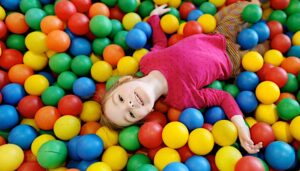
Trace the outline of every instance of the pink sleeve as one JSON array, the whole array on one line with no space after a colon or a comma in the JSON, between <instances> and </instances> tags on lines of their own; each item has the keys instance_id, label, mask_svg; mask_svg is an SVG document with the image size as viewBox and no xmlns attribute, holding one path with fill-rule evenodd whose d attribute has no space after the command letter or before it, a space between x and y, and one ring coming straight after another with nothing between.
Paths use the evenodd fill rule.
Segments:
<instances>
[{"instance_id":1,"label":"pink sleeve","mask_svg":"<svg viewBox=\"0 0 300 171\"><path fill-rule=\"evenodd\" d=\"M222 108L229 119L234 116L237 115L243 115L238 105L232 95L225 91L221 90L214 89L210 88L202 88L204 89L197 90L193 93L194 97L193 97L199 108L215 106L219 106Z\"/></svg>"},{"instance_id":2,"label":"pink sleeve","mask_svg":"<svg viewBox=\"0 0 300 171\"><path fill-rule=\"evenodd\" d=\"M152 38L153 44L154 44L151 50L153 51L165 48L166 46L167 48L167 38L160 25L160 19L158 15L153 15L146 21L151 25L153 33Z\"/></svg>"}]
</instances>

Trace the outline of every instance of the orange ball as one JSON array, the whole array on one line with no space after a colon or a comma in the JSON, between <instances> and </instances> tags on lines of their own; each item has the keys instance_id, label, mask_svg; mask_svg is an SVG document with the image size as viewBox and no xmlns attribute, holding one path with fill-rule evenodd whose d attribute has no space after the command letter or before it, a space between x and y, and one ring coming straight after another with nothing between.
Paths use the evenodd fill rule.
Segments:
<instances>
[{"instance_id":1,"label":"orange ball","mask_svg":"<svg viewBox=\"0 0 300 171\"><path fill-rule=\"evenodd\" d=\"M59 30L55 30L53 31L52 31L47 35L46 42L49 49L56 52L64 52L69 48L71 40L70 39L69 35L63 31Z\"/></svg>"},{"instance_id":2,"label":"orange ball","mask_svg":"<svg viewBox=\"0 0 300 171\"><path fill-rule=\"evenodd\" d=\"M64 25L63 21L62 21L56 16L51 15L44 17L41 21L40 26L43 33L47 34L51 32L51 31L58 30L62 30L64 29Z\"/></svg>"},{"instance_id":3,"label":"orange ball","mask_svg":"<svg viewBox=\"0 0 300 171\"><path fill-rule=\"evenodd\" d=\"M117 64L120 59L125 56L125 53L122 47L116 44L111 44L107 46L106 46L103 52L103 57L105 61L109 63L113 66L117 66Z\"/></svg>"},{"instance_id":4,"label":"orange ball","mask_svg":"<svg viewBox=\"0 0 300 171\"><path fill-rule=\"evenodd\" d=\"M176 33L177 34L173 34L168 40L168 46L171 46L177 43L184 38L184 36L180 34Z\"/></svg>"},{"instance_id":5,"label":"orange ball","mask_svg":"<svg viewBox=\"0 0 300 171\"><path fill-rule=\"evenodd\" d=\"M21 34L26 33L29 28L25 20L25 16L21 13L17 12L13 12L6 17L5 22L6 25L9 31L13 32L11 33Z\"/></svg>"},{"instance_id":6,"label":"orange ball","mask_svg":"<svg viewBox=\"0 0 300 171\"><path fill-rule=\"evenodd\" d=\"M280 95L278 99L275 103L278 104L282 99L286 98L290 98L296 100L295 94L294 96L292 93L284 92L282 93L280 93Z\"/></svg>"},{"instance_id":7,"label":"orange ball","mask_svg":"<svg viewBox=\"0 0 300 171\"><path fill-rule=\"evenodd\" d=\"M157 112L158 111L162 113L166 113L168 111L169 107L166 103L163 102L163 99L159 98L161 99L157 100L154 106L154 108Z\"/></svg>"},{"instance_id":8,"label":"orange ball","mask_svg":"<svg viewBox=\"0 0 300 171\"><path fill-rule=\"evenodd\" d=\"M43 130L52 130L57 119L61 116L58 111L56 107L50 106L45 106L41 108L36 112L34 119L38 128L42 129Z\"/></svg>"},{"instance_id":9,"label":"orange ball","mask_svg":"<svg viewBox=\"0 0 300 171\"><path fill-rule=\"evenodd\" d=\"M170 107L167 114L169 121L178 121L179 119L180 113L181 115L181 111L171 107L171 109Z\"/></svg>"},{"instance_id":10,"label":"orange ball","mask_svg":"<svg viewBox=\"0 0 300 171\"><path fill-rule=\"evenodd\" d=\"M297 76L299 71L300 71L300 59L296 57L292 56L290 57L288 57L284 59L280 65L280 67L281 67L289 73L291 73Z\"/></svg>"},{"instance_id":11,"label":"orange ball","mask_svg":"<svg viewBox=\"0 0 300 171\"><path fill-rule=\"evenodd\" d=\"M109 17L110 15L110 11L108 7L103 3L98 2L93 4L92 4L89 10L88 14L90 18L91 18L97 15L105 15L103 16Z\"/></svg>"},{"instance_id":12,"label":"orange ball","mask_svg":"<svg viewBox=\"0 0 300 171\"><path fill-rule=\"evenodd\" d=\"M18 83L22 85L23 85L26 79L30 76L34 74L34 72L32 68L24 64L17 64L13 66L9 69L8 74L9 80L14 83Z\"/></svg>"},{"instance_id":13,"label":"orange ball","mask_svg":"<svg viewBox=\"0 0 300 171\"><path fill-rule=\"evenodd\" d=\"M86 122L81 128L80 135L92 134L96 134L97 130L101 127L100 123L93 121L89 121L91 122Z\"/></svg>"}]
</instances>

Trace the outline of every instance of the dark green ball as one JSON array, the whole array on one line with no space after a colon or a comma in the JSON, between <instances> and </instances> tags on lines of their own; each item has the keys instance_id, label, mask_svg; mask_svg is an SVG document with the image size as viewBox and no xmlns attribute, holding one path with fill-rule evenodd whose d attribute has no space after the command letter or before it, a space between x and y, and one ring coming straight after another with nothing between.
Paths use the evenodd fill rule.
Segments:
<instances>
[{"instance_id":1,"label":"dark green ball","mask_svg":"<svg viewBox=\"0 0 300 171\"><path fill-rule=\"evenodd\" d=\"M118 45L122 47L124 51L125 50L129 49L129 48L126 42L126 37L128 33L128 31L123 30L118 32L117 32L115 36L114 37L113 42Z\"/></svg>"},{"instance_id":2,"label":"dark green ball","mask_svg":"<svg viewBox=\"0 0 300 171\"><path fill-rule=\"evenodd\" d=\"M92 62L90 58L88 56L84 55L80 55L76 56L76 57L72 59L71 64L71 69L76 75L81 76L85 76L89 74L93 63Z\"/></svg>"},{"instance_id":3,"label":"dark green ball","mask_svg":"<svg viewBox=\"0 0 300 171\"><path fill-rule=\"evenodd\" d=\"M296 13L289 16L286 23L287 27L290 32L296 32L300 30L300 10L299 13Z\"/></svg>"},{"instance_id":4,"label":"dark green ball","mask_svg":"<svg viewBox=\"0 0 300 171\"><path fill-rule=\"evenodd\" d=\"M127 127L121 130L120 134L119 135L119 142L122 147L127 150L132 151L136 150L140 148L140 144L138 138L138 133L140 128L138 126L134 125Z\"/></svg>"},{"instance_id":5,"label":"dark green ball","mask_svg":"<svg viewBox=\"0 0 300 171\"><path fill-rule=\"evenodd\" d=\"M238 87L236 85L232 84L228 84L224 86L224 91L225 91L231 94L234 98L238 95L239 91Z\"/></svg>"},{"instance_id":6,"label":"dark green ball","mask_svg":"<svg viewBox=\"0 0 300 171\"><path fill-rule=\"evenodd\" d=\"M72 73L74 72L68 71L64 71L66 72L62 72L61 75L60 73L57 79L57 84L62 88L66 90L71 90L73 86L73 85L77 78L76 74Z\"/></svg>"},{"instance_id":7,"label":"dark green ball","mask_svg":"<svg viewBox=\"0 0 300 171\"><path fill-rule=\"evenodd\" d=\"M60 73L65 72L63 71L67 71L71 68L70 67L72 59L69 54L65 53L56 53L58 54L54 54L50 59L49 62L49 66L52 71L59 74Z\"/></svg>"},{"instance_id":8,"label":"dark green ball","mask_svg":"<svg viewBox=\"0 0 300 171\"><path fill-rule=\"evenodd\" d=\"M299 87L299 84L297 80L296 76L290 73L288 73L288 80L286 84L280 89L284 92L288 92L293 93L297 91Z\"/></svg>"},{"instance_id":9,"label":"dark green ball","mask_svg":"<svg viewBox=\"0 0 300 171\"><path fill-rule=\"evenodd\" d=\"M215 15L217 11L217 9L215 5L210 2L204 2L204 4L203 2L199 8L204 14L208 14Z\"/></svg>"},{"instance_id":10,"label":"dark green ball","mask_svg":"<svg viewBox=\"0 0 300 171\"><path fill-rule=\"evenodd\" d=\"M55 15L54 5L52 4L48 4L44 6L43 9L46 13L48 15Z\"/></svg>"},{"instance_id":11,"label":"dark green ball","mask_svg":"<svg viewBox=\"0 0 300 171\"><path fill-rule=\"evenodd\" d=\"M221 81L217 80L216 80L207 87L221 90L223 89Z\"/></svg>"},{"instance_id":12,"label":"dark green ball","mask_svg":"<svg viewBox=\"0 0 300 171\"><path fill-rule=\"evenodd\" d=\"M296 13L299 13L300 9L300 1L298 0L291 0L287 8L284 9L284 10L288 16L289 15Z\"/></svg>"},{"instance_id":13,"label":"dark green ball","mask_svg":"<svg viewBox=\"0 0 300 171\"><path fill-rule=\"evenodd\" d=\"M139 153L137 153L130 157L127 163L127 171L135 171L141 166L145 164L150 164L151 162L150 158L143 154Z\"/></svg>"},{"instance_id":14,"label":"dark green ball","mask_svg":"<svg viewBox=\"0 0 300 171\"><path fill-rule=\"evenodd\" d=\"M25 38L25 36L20 34L12 34L8 35L8 36L6 40L6 46L11 49L14 49L24 52L26 51Z\"/></svg>"},{"instance_id":15,"label":"dark green ball","mask_svg":"<svg viewBox=\"0 0 300 171\"><path fill-rule=\"evenodd\" d=\"M287 16L285 12L281 10L275 10L273 11L272 11L268 19L269 21L274 20L279 22L284 25L287 19Z\"/></svg>"},{"instance_id":16,"label":"dark green ball","mask_svg":"<svg viewBox=\"0 0 300 171\"><path fill-rule=\"evenodd\" d=\"M262 17L262 11L261 7L255 4L250 4L248 5L243 9L242 14L242 19L247 22L251 23L255 23L259 21Z\"/></svg>"},{"instance_id":17,"label":"dark green ball","mask_svg":"<svg viewBox=\"0 0 300 171\"><path fill-rule=\"evenodd\" d=\"M105 4L109 7L112 7L116 5L117 4L117 0L101 0L101 2Z\"/></svg>"},{"instance_id":18,"label":"dark green ball","mask_svg":"<svg viewBox=\"0 0 300 171\"><path fill-rule=\"evenodd\" d=\"M205 2L207 2L207 0L192 0L193 4L194 4L198 6Z\"/></svg>"},{"instance_id":19,"label":"dark green ball","mask_svg":"<svg viewBox=\"0 0 300 171\"><path fill-rule=\"evenodd\" d=\"M278 116L282 119L287 121L292 119L300 114L300 108L299 104L296 100L289 98L284 98L278 103L277 108Z\"/></svg>"},{"instance_id":20,"label":"dark green ball","mask_svg":"<svg viewBox=\"0 0 300 171\"><path fill-rule=\"evenodd\" d=\"M106 46L107 46L111 43L110 39L105 37L106 38L97 38L93 40L92 45L93 52L97 55L103 56L102 55L104 50Z\"/></svg>"},{"instance_id":21,"label":"dark green ball","mask_svg":"<svg viewBox=\"0 0 300 171\"><path fill-rule=\"evenodd\" d=\"M138 6L138 4L137 0L118 0L118 5L121 11L124 11L122 12L126 13L137 11L136 10Z\"/></svg>"},{"instance_id":22,"label":"dark green ball","mask_svg":"<svg viewBox=\"0 0 300 171\"><path fill-rule=\"evenodd\" d=\"M42 6L39 0L21 0L19 5L22 12L23 13L25 13L29 10L33 8L41 8Z\"/></svg>"},{"instance_id":23,"label":"dark green ball","mask_svg":"<svg viewBox=\"0 0 300 171\"><path fill-rule=\"evenodd\" d=\"M41 98L44 104L46 105L53 106L57 106L57 105L59 101L65 94L64 90L58 86L51 86L47 88L46 88L44 92L42 93Z\"/></svg>"},{"instance_id":24,"label":"dark green ball","mask_svg":"<svg viewBox=\"0 0 300 171\"><path fill-rule=\"evenodd\" d=\"M140 3L138 10L139 15L143 18L149 16L151 12L154 8L155 7L153 2L151 1L144 1Z\"/></svg>"},{"instance_id":25,"label":"dark green ball","mask_svg":"<svg viewBox=\"0 0 300 171\"><path fill-rule=\"evenodd\" d=\"M117 32L124 30L122 23L118 20L114 19L111 20L112 26L112 30L109 36L110 39L111 37L111 39L115 37L113 36L115 36Z\"/></svg>"}]
</instances>

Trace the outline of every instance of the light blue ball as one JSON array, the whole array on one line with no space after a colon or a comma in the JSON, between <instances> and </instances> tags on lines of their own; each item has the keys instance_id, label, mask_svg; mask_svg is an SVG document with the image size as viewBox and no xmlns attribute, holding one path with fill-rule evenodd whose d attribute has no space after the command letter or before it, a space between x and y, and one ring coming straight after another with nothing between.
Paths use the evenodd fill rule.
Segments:
<instances>
[{"instance_id":1,"label":"light blue ball","mask_svg":"<svg viewBox=\"0 0 300 171\"><path fill-rule=\"evenodd\" d=\"M128 32L127 36L126 37L126 43L130 48L134 49L138 49L142 48L146 45L147 41L147 39L146 35L142 30L138 29L134 29L136 28L133 29L129 31Z\"/></svg>"},{"instance_id":2,"label":"light blue ball","mask_svg":"<svg viewBox=\"0 0 300 171\"><path fill-rule=\"evenodd\" d=\"M187 21L197 21L198 18L202 15L203 15L203 12L201 10L197 9L193 10L189 13L187 17Z\"/></svg>"},{"instance_id":3,"label":"light blue ball","mask_svg":"<svg viewBox=\"0 0 300 171\"><path fill-rule=\"evenodd\" d=\"M205 157L201 156L200 156L195 155L191 157L186 160L185 165L188 167L189 171L211 171L211 168L209 162Z\"/></svg>"},{"instance_id":4,"label":"light blue ball","mask_svg":"<svg viewBox=\"0 0 300 171\"><path fill-rule=\"evenodd\" d=\"M152 29L150 25L146 22L138 22L134 27L135 29L139 29L143 31L145 34L148 40L151 36L152 34Z\"/></svg>"},{"instance_id":5,"label":"light blue ball","mask_svg":"<svg viewBox=\"0 0 300 171\"><path fill-rule=\"evenodd\" d=\"M243 71L245 72L242 72L237 76L236 83L239 89L242 91L246 90L250 91L254 91L257 86L259 83L259 77L253 72L247 71Z\"/></svg>"},{"instance_id":6,"label":"light blue ball","mask_svg":"<svg viewBox=\"0 0 300 171\"><path fill-rule=\"evenodd\" d=\"M253 112L256 108L258 104L258 102L255 95L252 91L242 91L237 95L236 99L236 103L237 102L240 108L244 113L248 113Z\"/></svg>"},{"instance_id":7,"label":"light blue ball","mask_svg":"<svg viewBox=\"0 0 300 171\"><path fill-rule=\"evenodd\" d=\"M78 78L73 84L73 90L74 94L78 96L83 99L87 99L93 96L96 90L96 86L94 82L91 78L87 77L80 77L82 78Z\"/></svg>"},{"instance_id":8,"label":"light blue ball","mask_svg":"<svg viewBox=\"0 0 300 171\"><path fill-rule=\"evenodd\" d=\"M188 130L192 131L193 130L197 128L201 128L203 126L204 120L202 113L198 110L194 108L188 108L184 110L183 110L179 117L179 121L183 123L183 124L187 126Z\"/></svg>"},{"instance_id":9,"label":"light blue ball","mask_svg":"<svg viewBox=\"0 0 300 171\"><path fill-rule=\"evenodd\" d=\"M74 56L83 55L90 56L90 55L92 51L91 43L86 39L84 38L78 37L73 39L72 38L71 44L69 49L70 53Z\"/></svg>"},{"instance_id":10,"label":"light blue ball","mask_svg":"<svg viewBox=\"0 0 300 171\"><path fill-rule=\"evenodd\" d=\"M22 148L24 150L30 149L33 141L37 136L37 134L36 130L32 127L28 125L22 124L13 128L10 132L8 136L8 142L12 144L15 144Z\"/></svg>"},{"instance_id":11,"label":"light blue ball","mask_svg":"<svg viewBox=\"0 0 300 171\"><path fill-rule=\"evenodd\" d=\"M96 160L102 153L104 149L103 142L101 138L95 134L88 134L80 137L77 143L77 153L79 157L83 160L89 161L92 160Z\"/></svg>"},{"instance_id":12,"label":"light blue ball","mask_svg":"<svg viewBox=\"0 0 300 171\"><path fill-rule=\"evenodd\" d=\"M238 44L241 46L241 49L246 50L248 50L254 48L258 43L259 38L257 33L252 29L248 28L247 28L243 30L238 34L237 39Z\"/></svg>"},{"instance_id":13,"label":"light blue ball","mask_svg":"<svg viewBox=\"0 0 300 171\"><path fill-rule=\"evenodd\" d=\"M287 54L287 56L294 56L300 58L300 46L292 46L289 50Z\"/></svg>"},{"instance_id":14,"label":"light blue ball","mask_svg":"<svg viewBox=\"0 0 300 171\"><path fill-rule=\"evenodd\" d=\"M10 129L11 128L18 124L19 120L19 115L15 107L10 105L0 105L0 130Z\"/></svg>"},{"instance_id":15,"label":"light blue ball","mask_svg":"<svg viewBox=\"0 0 300 171\"><path fill-rule=\"evenodd\" d=\"M269 39L270 34L270 30L266 23L262 21L261 21L257 23L252 26L251 28L257 33L259 40L258 42L261 43L267 40L268 39Z\"/></svg>"},{"instance_id":16,"label":"light blue ball","mask_svg":"<svg viewBox=\"0 0 300 171\"><path fill-rule=\"evenodd\" d=\"M167 166L163 168L163 171L189 171L188 167L184 164L179 162L173 162L167 165Z\"/></svg>"},{"instance_id":17,"label":"light blue ball","mask_svg":"<svg viewBox=\"0 0 300 171\"><path fill-rule=\"evenodd\" d=\"M24 89L22 85L15 83L11 83L4 86L1 91L3 98L3 102L10 105L16 105L26 94Z\"/></svg>"},{"instance_id":18,"label":"light blue ball","mask_svg":"<svg viewBox=\"0 0 300 171\"><path fill-rule=\"evenodd\" d=\"M222 108L218 106L213 106L215 107L212 107L208 109L207 110L204 114L204 119L205 123L208 123L212 125L218 121L225 119L226 119L226 116Z\"/></svg>"}]
</instances>

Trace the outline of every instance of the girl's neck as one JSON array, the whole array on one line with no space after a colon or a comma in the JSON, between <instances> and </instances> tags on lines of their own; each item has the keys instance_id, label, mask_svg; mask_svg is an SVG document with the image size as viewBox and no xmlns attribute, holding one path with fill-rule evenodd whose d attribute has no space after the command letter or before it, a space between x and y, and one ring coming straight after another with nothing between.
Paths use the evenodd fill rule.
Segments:
<instances>
[{"instance_id":1,"label":"girl's neck","mask_svg":"<svg viewBox=\"0 0 300 171\"><path fill-rule=\"evenodd\" d=\"M163 74L159 71L156 70L152 71L146 76L141 78L141 80L146 82L151 88L152 86L153 91L158 99L160 96L165 95L167 94L168 90L168 86L167 81Z\"/></svg>"}]
</instances>

